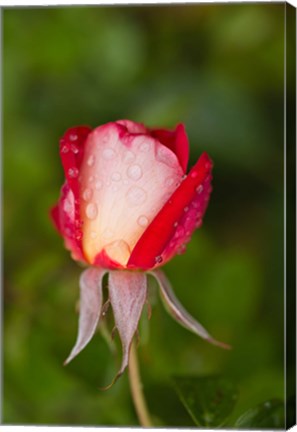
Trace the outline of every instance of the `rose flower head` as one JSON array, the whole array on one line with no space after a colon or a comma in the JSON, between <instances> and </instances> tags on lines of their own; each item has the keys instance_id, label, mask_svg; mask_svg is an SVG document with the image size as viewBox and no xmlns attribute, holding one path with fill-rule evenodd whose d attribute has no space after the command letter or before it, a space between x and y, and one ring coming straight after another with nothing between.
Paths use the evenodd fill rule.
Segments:
<instances>
[{"instance_id":1,"label":"rose flower head","mask_svg":"<svg viewBox=\"0 0 297 432\"><path fill-rule=\"evenodd\" d=\"M175 296L165 275L159 268L178 253L183 252L195 229L200 227L211 194L212 161L205 152L186 175L189 156L189 143L183 124L178 124L174 130L150 129L141 124L126 120L121 120L103 125L93 129L83 126L69 129L60 140L60 154L65 174L65 180L58 203L52 210L51 215L57 229L64 239L65 247L70 250L73 259L80 261L89 266L82 274L80 280L80 310L78 336L76 343L65 363L73 359L88 343L96 330L99 320L103 318L102 307L102 282L104 275L108 272L108 292L116 326L122 343L123 359L117 377L121 375L128 364L131 342L136 331L142 310L147 298L147 272L155 277L167 309L180 324L210 342L224 347L228 346L214 340L204 328L184 309Z\"/></svg>"}]
</instances>

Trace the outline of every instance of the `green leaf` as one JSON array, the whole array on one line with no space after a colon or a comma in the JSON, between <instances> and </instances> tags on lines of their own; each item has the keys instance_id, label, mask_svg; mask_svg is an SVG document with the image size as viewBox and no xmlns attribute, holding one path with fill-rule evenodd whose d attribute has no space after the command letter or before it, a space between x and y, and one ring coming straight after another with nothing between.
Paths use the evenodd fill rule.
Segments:
<instances>
[{"instance_id":1,"label":"green leaf","mask_svg":"<svg viewBox=\"0 0 297 432\"><path fill-rule=\"evenodd\" d=\"M214 376L202 377L189 376L187 377L173 377L174 386L182 402L192 418L196 425L210 428L222 426L226 421L234 406L238 397L238 392L233 383L223 378Z\"/></svg>"},{"instance_id":2,"label":"green leaf","mask_svg":"<svg viewBox=\"0 0 297 432\"><path fill-rule=\"evenodd\" d=\"M251 428L262 429L266 428L269 429L273 429L284 428L285 422L284 402L278 399L271 399L255 407L250 409L240 416L235 423L235 428Z\"/></svg>"}]
</instances>

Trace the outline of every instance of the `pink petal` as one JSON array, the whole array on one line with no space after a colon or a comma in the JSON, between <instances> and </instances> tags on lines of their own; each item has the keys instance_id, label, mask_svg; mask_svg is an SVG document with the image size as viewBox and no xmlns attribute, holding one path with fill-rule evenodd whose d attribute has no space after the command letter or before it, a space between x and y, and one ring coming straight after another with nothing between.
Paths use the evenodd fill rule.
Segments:
<instances>
[{"instance_id":1,"label":"pink petal","mask_svg":"<svg viewBox=\"0 0 297 432\"><path fill-rule=\"evenodd\" d=\"M123 356L121 366L113 382L120 376L128 365L130 347L134 335L137 329L142 310L147 296L147 279L145 273L122 271L111 271L109 274L109 296L114 313L115 323L119 333L122 345Z\"/></svg>"},{"instance_id":2,"label":"pink petal","mask_svg":"<svg viewBox=\"0 0 297 432\"><path fill-rule=\"evenodd\" d=\"M151 268L168 260L173 254L177 252L180 240L183 244L195 228L198 216L201 221L207 206L211 189L210 185L212 162L206 153L203 153L196 164L185 179L170 197L138 241L133 250L127 265L128 268L139 268L146 270ZM188 231L185 231L183 226L186 222L187 215L185 215L191 206L191 217L187 224ZM183 231L177 235L181 239L172 244L176 237L176 233L181 227ZM204 194L201 194L201 187L205 189Z\"/></svg>"},{"instance_id":3,"label":"pink petal","mask_svg":"<svg viewBox=\"0 0 297 432\"><path fill-rule=\"evenodd\" d=\"M125 127L116 123L110 123L94 130L89 136L85 145L85 153L80 172L81 178L80 200L81 204L81 215L83 222L83 250L88 262L93 264L102 263L102 251L119 267L125 267L131 255L131 251L150 223L181 181L183 173L176 156L172 151L148 135L128 133Z\"/></svg>"},{"instance_id":4,"label":"pink petal","mask_svg":"<svg viewBox=\"0 0 297 432\"><path fill-rule=\"evenodd\" d=\"M101 312L102 302L102 280L106 270L98 268L89 268L83 272L80 278L80 309L78 333L77 341L69 356L64 363L66 365L86 346L91 339L97 327Z\"/></svg>"},{"instance_id":5,"label":"pink petal","mask_svg":"<svg viewBox=\"0 0 297 432\"><path fill-rule=\"evenodd\" d=\"M211 343L219 346L226 349L230 349L230 346L224 343L218 341L213 338L204 327L189 314L181 304L175 295L169 282L164 273L160 270L155 270L150 272L156 279L158 281L161 291L162 298L164 302L166 308L172 317L179 323L184 327L189 330Z\"/></svg>"},{"instance_id":6,"label":"pink petal","mask_svg":"<svg viewBox=\"0 0 297 432\"><path fill-rule=\"evenodd\" d=\"M175 153L184 172L186 172L189 158L189 144L187 135L185 131L185 128L183 124L178 124L175 130L171 131L166 129L152 129L150 132L152 136L159 140L162 144L166 146L170 149Z\"/></svg>"}]
</instances>

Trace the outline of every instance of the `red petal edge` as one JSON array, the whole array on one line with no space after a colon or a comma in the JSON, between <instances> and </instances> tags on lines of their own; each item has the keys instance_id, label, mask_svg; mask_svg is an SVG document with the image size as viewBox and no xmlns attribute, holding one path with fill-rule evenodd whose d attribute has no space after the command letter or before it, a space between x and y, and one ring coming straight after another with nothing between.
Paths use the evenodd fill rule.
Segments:
<instances>
[{"instance_id":1,"label":"red petal edge","mask_svg":"<svg viewBox=\"0 0 297 432\"><path fill-rule=\"evenodd\" d=\"M189 144L187 135L185 129L184 125L181 123L176 126L174 131L163 129L152 129L149 134L156 139L175 153L184 172L186 172L189 158Z\"/></svg>"},{"instance_id":2,"label":"red petal edge","mask_svg":"<svg viewBox=\"0 0 297 432\"><path fill-rule=\"evenodd\" d=\"M131 269L140 268L144 270L150 269L161 263L164 264L164 260L168 261L177 251L180 245L184 243L195 228L201 225L202 217L207 207L208 202L211 190L211 172L213 164L207 153L203 153L186 178L172 195L143 234L135 246L128 262L127 267ZM188 210L192 212L186 232L184 227L188 218ZM177 241L172 245L176 237ZM194 216L194 211L196 211L196 215Z\"/></svg>"},{"instance_id":3,"label":"red petal edge","mask_svg":"<svg viewBox=\"0 0 297 432\"><path fill-rule=\"evenodd\" d=\"M60 155L65 174L66 181L61 190L61 196L58 203L51 211L51 216L56 227L65 240L66 247L71 250L74 259L85 261L82 249L82 223L80 218L79 197L79 184L78 180L81 163L83 158L85 141L91 130L89 126L80 126L68 129L60 141ZM74 220L71 220L64 210L64 203L70 188L74 196Z\"/></svg>"}]
</instances>

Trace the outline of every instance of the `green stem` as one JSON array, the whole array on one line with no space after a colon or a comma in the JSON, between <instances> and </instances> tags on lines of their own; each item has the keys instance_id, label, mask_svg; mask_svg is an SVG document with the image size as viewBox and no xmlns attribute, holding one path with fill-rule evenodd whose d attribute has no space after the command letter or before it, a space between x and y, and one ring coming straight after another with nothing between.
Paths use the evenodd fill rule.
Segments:
<instances>
[{"instance_id":1,"label":"green stem","mask_svg":"<svg viewBox=\"0 0 297 432\"><path fill-rule=\"evenodd\" d=\"M133 341L131 347L130 351L129 364L129 377L131 393L137 415L141 426L146 427L152 427L152 424L143 393L142 388L139 371L137 355L135 341Z\"/></svg>"}]
</instances>

